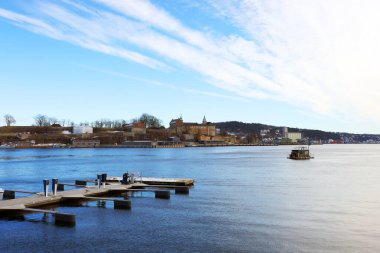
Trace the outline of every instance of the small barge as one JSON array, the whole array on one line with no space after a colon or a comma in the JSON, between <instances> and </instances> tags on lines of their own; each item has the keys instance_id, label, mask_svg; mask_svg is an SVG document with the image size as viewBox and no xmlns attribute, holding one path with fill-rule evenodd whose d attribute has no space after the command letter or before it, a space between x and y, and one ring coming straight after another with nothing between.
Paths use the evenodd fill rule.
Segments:
<instances>
[{"instance_id":1,"label":"small barge","mask_svg":"<svg viewBox=\"0 0 380 253\"><path fill-rule=\"evenodd\" d=\"M299 160L307 160L315 158L312 156L311 155L308 147L303 146L292 150L290 155L289 155L288 159Z\"/></svg>"}]
</instances>

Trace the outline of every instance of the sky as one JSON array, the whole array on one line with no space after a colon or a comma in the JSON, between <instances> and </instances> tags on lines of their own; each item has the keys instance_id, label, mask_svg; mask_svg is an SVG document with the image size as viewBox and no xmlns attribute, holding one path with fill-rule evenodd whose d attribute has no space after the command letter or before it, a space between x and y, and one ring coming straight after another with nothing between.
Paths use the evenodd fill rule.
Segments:
<instances>
[{"instance_id":1,"label":"sky","mask_svg":"<svg viewBox=\"0 0 380 253\"><path fill-rule=\"evenodd\" d=\"M70 0L39 1L35 0L0 0L0 114L12 114L19 125L32 125L36 114L42 114L60 119L69 119L77 123L94 121L102 118L130 120L144 113L155 115L167 126L170 120L182 116L185 122L201 122L204 115L210 122L236 121L343 132L380 134L380 73L378 69L380 56L380 0L341 0L321 1L289 0L207 0L200 1L184 0L90 0L86 1Z\"/></svg>"}]
</instances>

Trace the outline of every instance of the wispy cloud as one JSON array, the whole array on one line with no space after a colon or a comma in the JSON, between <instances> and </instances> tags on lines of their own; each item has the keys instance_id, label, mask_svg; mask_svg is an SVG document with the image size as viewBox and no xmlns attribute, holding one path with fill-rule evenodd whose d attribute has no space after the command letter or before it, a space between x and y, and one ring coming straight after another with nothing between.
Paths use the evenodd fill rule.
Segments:
<instances>
[{"instance_id":1,"label":"wispy cloud","mask_svg":"<svg viewBox=\"0 0 380 253\"><path fill-rule=\"evenodd\" d=\"M141 54L107 42L106 37L101 38L101 27L94 22L92 22L80 17L79 15L73 14L58 6L50 4L43 4L41 3L35 6L40 14L46 14L37 18L28 16L3 9L0 8L0 16L11 21L16 25L29 31L43 35L54 39L66 41L85 48L137 62L152 68L168 69L167 65L159 61Z\"/></svg>"},{"instance_id":2,"label":"wispy cloud","mask_svg":"<svg viewBox=\"0 0 380 253\"><path fill-rule=\"evenodd\" d=\"M360 1L356 0L348 1L339 0L331 1L288 1L284 0L275 2L250 0L246 1L209 0L208 4L214 8L214 13L223 18L245 34L248 38L258 42L257 46L262 51L252 50L262 56L263 62L270 70L271 80L280 86L282 100L287 101L294 101L319 113L340 115L349 118L380 119L380 105L377 101L378 86L380 76L376 70L376 66L380 56L380 35L377 30L380 25L380 19L377 13L380 9L380 3L376 1Z\"/></svg>"},{"instance_id":3,"label":"wispy cloud","mask_svg":"<svg viewBox=\"0 0 380 253\"><path fill-rule=\"evenodd\" d=\"M103 69L85 65L80 64L79 67L89 70L99 72L104 74L111 75L116 77L123 78L131 80L138 81L139 83L143 83L154 86L157 86L169 89L176 90L187 93L192 93L199 94L205 96L215 97L220 98L232 100L236 100L248 102L247 99L238 96L234 96L226 95L218 93L206 91L195 89L184 88L180 85L176 84L177 85L165 83L158 81L139 77L129 74L127 74L107 69Z\"/></svg>"},{"instance_id":4,"label":"wispy cloud","mask_svg":"<svg viewBox=\"0 0 380 253\"><path fill-rule=\"evenodd\" d=\"M335 115L348 118L380 119L380 105L377 101L378 86L380 79L376 66L380 56L380 35L377 30L380 25L380 19L377 12L380 8L380 4L376 0L326 1L279 0L275 2L260 0L210 0L191 6L195 13L208 11L217 18L236 28L236 33L224 34L221 28L206 32L189 27L186 22L175 17L169 12L153 2L145 0L95 0L85 4L72 0L64 0L59 4L42 1L32 2L27 14L0 9L0 16L23 28L55 39L62 40L90 49L136 62L158 70L175 71L177 67L190 69L206 82L243 98L267 99L281 101L321 115Z\"/></svg>"}]
</instances>

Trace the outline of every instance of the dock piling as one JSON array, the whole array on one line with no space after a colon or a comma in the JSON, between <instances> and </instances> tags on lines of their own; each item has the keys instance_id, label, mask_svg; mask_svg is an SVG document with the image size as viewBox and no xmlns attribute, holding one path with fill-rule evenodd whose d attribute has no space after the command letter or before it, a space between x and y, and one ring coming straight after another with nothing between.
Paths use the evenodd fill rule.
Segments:
<instances>
[{"instance_id":1,"label":"dock piling","mask_svg":"<svg viewBox=\"0 0 380 253\"><path fill-rule=\"evenodd\" d=\"M62 213L56 213L54 214L55 220L55 225L62 226L75 226L76 222L76 215L72 214Z\"/></svg>"},{"instance_id":2,"label":"dock piling","mask_svg":"<svg viewBox=\"0 0 380 253\"><path fill-rule=\"evenodd\" d=\"M129 200L114 200L114 209L131 209L131 201Z\"/></svg>"},{"instance_id":3,"label":"dock piling","mask_svg":"<svg viewBox=\"0 0 380 253\"><path fill-rule=\"evenodd\" d=\"M189 187L176 187L175 190L175 194L189 194Z\"/></svg>"},{"instance_id":4,"label":"dock piling","mask_svg":"<svg viewBox=\"0 0 380 253\"><path fill-rule=\"evenodd\" d=\"M161 191L155 191L155 198L168 199L170 199L170 191L163 191L159 190Z\"/></svg>"}]
</instances>

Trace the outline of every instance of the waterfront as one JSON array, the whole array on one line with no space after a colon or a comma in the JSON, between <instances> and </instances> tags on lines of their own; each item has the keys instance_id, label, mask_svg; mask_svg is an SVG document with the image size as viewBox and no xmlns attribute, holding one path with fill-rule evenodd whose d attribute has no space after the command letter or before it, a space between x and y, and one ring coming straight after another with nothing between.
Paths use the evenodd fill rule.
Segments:
<instances>
[{"instance_id":1,"label":"waterfront","mask_svg":"<svg viewBox=\"0 0 380 253\"><path fill-rule=\"evenodd\" d=\"M0 151L0 187L42 191L42 179L58 177L64 182L94 176L98 173L106 172L110 175L120 175L126 171L142 171L143 175L157 177L195 178L196 183L189 196L176 195L168 201L155 199L148 193L144 193L142 198L132 198L133 208L131 212L119 211L112 208L96 208L94 202L81 207L60 207L59 210L77 214L77 226L73 228L60 228L42 220L47 219L41 214L26 215L26 221L0 221L0 231L3 237L0 243L0 252L33 251L37 252L84 251L184 252L276 252L315 251L372 252L380 250L380 243L376 240L380 235L380 195L380 171L378 167L380 160L380 145L323 145L310 147L315 159L308 161L295 161L287 159L291 146L194 148L180 149L33 149Z\"/></svg>"}]
</instances>

